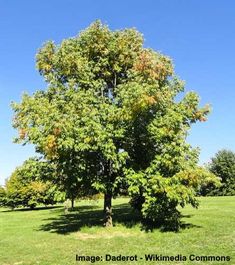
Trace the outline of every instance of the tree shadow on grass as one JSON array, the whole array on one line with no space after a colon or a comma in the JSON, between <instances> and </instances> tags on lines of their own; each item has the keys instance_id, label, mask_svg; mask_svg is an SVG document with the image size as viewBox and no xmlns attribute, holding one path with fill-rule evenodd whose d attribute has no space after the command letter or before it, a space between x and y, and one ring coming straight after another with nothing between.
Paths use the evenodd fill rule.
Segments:
<instances>
[{"instance_id":1,"label":"tree shadow on grass","mask_svg":"<svg viewBox=\"0 0 235 265\"><path fill-rule=\"evenodd\" d=\"M61 214L56 218L52 218L44 219L44 221L48 221L47 223L42 225L39 229L39 231L48 231L52 233L56 233L65 235L74 232L80 231L82 227L103 227L103 211L97 206L80 206L82 207L77 207L73 210L65 214L61 210ZM113 206L113 222L114 226L121 225L125 226L127 228L131 228L137 225L140 225L141 229L147 232L151 232L159 228L161 232L172 231L177 231L169 227L163 225L165 224L160 224L153 226L146 225L142 222L140 214L132 209L128 203ZM194 227L200 227L189 223L181 222L178 231L182 229L188 229ZM185 218L189 218L192 216L181 216Z\"/></svg>"},{"instance_id":2,"label":"tree shadow on grass","mask_svg":"<svg viewBox=\"0 0 235 265\"><path fill-rule=\"evenodd\" d=\"M36 207L32 209L30 208L24 208L8 209L8 208L4 210L0 211L3 213L10 212L21 212L32 211L45 210L56 209L64 207L61 205L55 205L53 206L46 206Z\"/></svg>"},{"instance_id":3,"label":"tree shadow on grass","mask_svg":"<svg viewBox=\"0 0 235 265\"><path fill-rule=\"evenodd\" d=\"M183 229L198 228L202 228L202 226L196 225L189 223L188 223L184 221L181 220L184 218L191 218L193 217L192 213L191 215L181 214L181 216L180 223L181 221L180 229L184 230Z\"/></svg>"},{"instance_id":4,"label":"tree shadow on grass","mask_svg":"<svg viewBox=\"0 0 235 265\"><path fill-rule=\"evenodd\" d=\"M142 223L142 230L146 231L147 232L152 232L156 229L160 231L161 232L181 232L182 230L194 228L202 228L202 226L191 224L193 223L189 223L183 220L183 218L190 218L194 215L184 215L180 213L179 214L179 218L175 220L170 220L162 222L158 222L152 223L148 221L144 220Z\"/></svg>"},{"instance_id":5,"label":"tree shadow on grass","mask_svg":"<svg viewBox=\"0 0 235 265\"><path fill-rule=\"evenodd\" d=\"M55 233L62 234L66 234L78 231L80 231L82 227L95 227L93 226L102 227L103 225L103 211L97 206L80 206L82 207L77 207L72 211L67 212L69 213L62 213L56 218L50 218L43 220L49 222L41 226L39 230L42 231L49 231ZM123 205L113 206L113 220L114 226L118 224L122 224L126 227L130 228L137 224L140 220L137 216L133 217L133 211L128 204L121 204Z\"/></svg>"}]
</instances>

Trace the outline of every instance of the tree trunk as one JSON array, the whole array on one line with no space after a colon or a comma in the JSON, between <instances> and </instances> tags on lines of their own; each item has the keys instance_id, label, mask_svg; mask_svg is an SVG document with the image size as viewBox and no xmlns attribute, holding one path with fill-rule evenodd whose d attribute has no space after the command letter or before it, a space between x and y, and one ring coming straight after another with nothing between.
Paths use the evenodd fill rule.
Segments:
<instances>
[{"instance_id":1,"label":"tree trunk","mask_svg":"<svg viewBox=\"0 0 235 265\"><path fill-rule=\"evenodd\" d=\"M108 192L104 194L104 226L107 227L111 227L113 226L112 221L112 193L110 192Z\"/></svg>"},{"instance_id":2,"label":"tree trunk","mask_svg":"<svg viewBox=\"0 0 235 265\"><path fill-rule=\"evenodd\" d=\"M74 199L72 195L71 202L71 209L74 210Z\"/></svg>"}]
</instances>

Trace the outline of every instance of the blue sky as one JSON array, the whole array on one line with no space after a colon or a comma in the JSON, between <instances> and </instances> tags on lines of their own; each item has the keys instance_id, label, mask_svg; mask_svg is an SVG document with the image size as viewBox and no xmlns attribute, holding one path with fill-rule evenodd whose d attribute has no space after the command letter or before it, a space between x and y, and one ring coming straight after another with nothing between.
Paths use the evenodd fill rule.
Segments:
<instances>
[{"instance_id":1,"label":"blue sky","mask_svg":"<svg viewBox=\"0 0 235 265\"><path fill-rule=\"evenodd\" d=\"M216 0L199 1L195 0L146 0L142 1L132 0L120 0L116 1L104 0L88 0L84 1L70 0L33 0L9 1L0 0L0 128L1 132L0 149L0 184L4 184L4 179L8 177L17 165L21 164L25 159L34 154L34 146L23 146L11 143L16 131L11 127L12 113L10 106L10 101L19 101L23 91L33 92L38 89L45 89L45 84L35 68L35 55L39 47L47 40L53 40L58 43L65 38L74 36L96 19L100 19L109 25L111 29L120 29L128 27L135 27L144 34L145 46L153 48L170 56L174 61L176 73L186 81L186 91L193 90L199 93L202 104L210 103L213 109L207 122L194 125L187 140L193 145L201 148L200 163L207 162L219 149L226 148L235 151L235 112L234 108L235 98L235 1L231 0L222 1Z\"/></svg>"}]
</instances>

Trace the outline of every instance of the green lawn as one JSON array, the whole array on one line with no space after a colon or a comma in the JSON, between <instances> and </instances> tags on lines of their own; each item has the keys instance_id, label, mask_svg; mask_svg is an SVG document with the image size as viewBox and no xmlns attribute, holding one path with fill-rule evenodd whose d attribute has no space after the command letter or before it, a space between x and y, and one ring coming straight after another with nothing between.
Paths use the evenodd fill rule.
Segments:
<instances>
[{"instance_id":1,"label":"green lawn","mask_svg":"<svg viewBox=\"0 0 235 265\"><path fill-rule=\"evenodd\" d=\"M86 201L77 203L77 211L71 212L65 215L63 207L59 207L48 209L7 211L6 209L1 209L0 214L0 265L30 265L28 264L55 265L90 264L90 262L75 262L76 255L93 255L102 256L104 260L106 254L117 255L138 255L138 261L119 262L117 261L109 262L104 261L92 263L96 264L160 264L164 265L173 264L235 264L235 255L233 251L235 247L234 241L235 237L235 197L209 197L200 199L201 204L198 210L187 207L182 212L184 216L182 220L184 225L180 232L163 232L156 230L148 233L142 230L138 219L134 220L135 215L127 204L128 200L119 198L114 201L114 220L115 226L111 229L106 229L102 227L102 202L97 203ZM188 257L191 254L202 256L229 256L233 259L228 262L182 261L174 262L170 261L160 262L150 262L144 261L145 254L158 254L174 256L180 254ZM142 256L143 260L139 260Z\"/></svg>"}]
</instances>

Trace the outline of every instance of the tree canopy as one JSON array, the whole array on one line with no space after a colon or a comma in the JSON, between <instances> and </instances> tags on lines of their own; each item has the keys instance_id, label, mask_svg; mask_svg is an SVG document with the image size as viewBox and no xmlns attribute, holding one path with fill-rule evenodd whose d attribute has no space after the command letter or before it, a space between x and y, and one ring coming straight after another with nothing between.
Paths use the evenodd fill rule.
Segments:
<instances>
[{"instance_id":1,"label":"tree canopy","mask_svg":"<svg viewBox=\"0 0 235 265\"><path fill-rule=\"evenodd\" d=\"M6 197L6 193L5 189L1 186L0 187L0 207L1 207L5 205Z\"/></svg>"},{"instance_id":2,"label":"tree canopy","mask_svg":"<svg viewBox=\"0 0 235 265\"><path fill-rule=\"evenodd\" d=\"M30 158L24 162L21 166L17 167L10 177L6 182L2 202L2 206L9 207L13 209L19 207L26 207L35 208L38 204L42 204L47 205L56 203L64 200L64 195L53 182L49 181L53 172L49 164L45 161L41 161L37 158Z\"/></svg>"},{"instance_id":3,"label":"tree canopy","mask_svg":"<svg viewBox=\"0 0 235 265\"><path fill-rule=\"evenodd\" d=\"M235 154L233 151L224 149L217 152L214 157L212 157L211 161L208 165L209 170L214 174L221 179L221 186L217 187L212 184L213 185L206 185L202 190L202 194L204 195L208 195L231 196L235 195Z\"/></svg>"},{"instance_id":4,"label":"tree canopy","mask_svg":"<svg viewBox=\"0 0 235 265\"><path fill-rule=\"evenodd\" d=\"M199 96L194 92L185 93L179 101L175 97L184 91L184 83L175 75L172 60L168 57L149 48L144 48L143 37L136 29L128 29L113 31L99 21L96 21L74 38L65 39L59 46L50 41L44 44L37 54L37 68L48 84L47 90L38 90L32 95L24 94L20 103L14 103L13 108L15 113L13 126L18 129L19 135L15 142L34 144L37 151L55 166L57 171L56 180L69 193L80 186L88 189L94 189L104 193L105 226L112 225L111 201L113 197L119 194L122 188L127 188L132 198L132 205L140 209L144 218L154 220L170 218L178 213L176 209L178 203L182 206L189 203L196 207L195 193L202 183L209 181L215 181L213 175L197 166L198 151L194 149L185 141L191 124L200 121L205 121L209 110L209 106L199 107Z\"/></svg>"}]
</instances>

